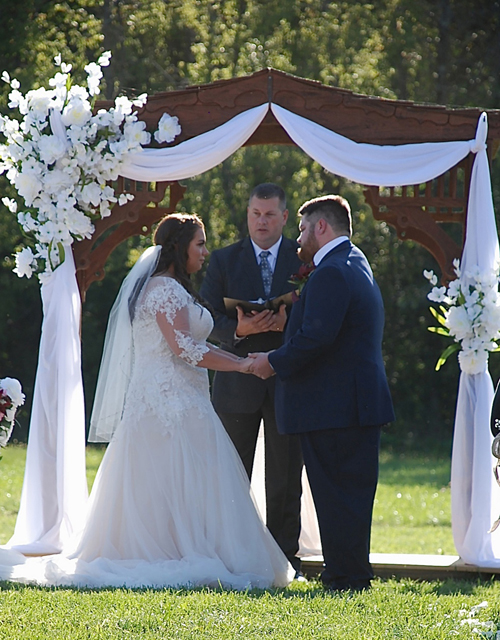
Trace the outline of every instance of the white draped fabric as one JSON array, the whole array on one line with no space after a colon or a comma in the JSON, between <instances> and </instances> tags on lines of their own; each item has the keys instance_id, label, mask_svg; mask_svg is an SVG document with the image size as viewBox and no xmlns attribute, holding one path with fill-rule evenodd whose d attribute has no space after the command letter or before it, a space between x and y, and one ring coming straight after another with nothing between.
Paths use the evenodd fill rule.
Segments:
<instances>
[{"instance_id":1,"label":"white draped fabric","mask_svg":"<svg viewBox=\"0 0 500 640\"><path fill-rule=\"evenodd\" d=\"M243 145L259 126L268 111L268 105L264 104L241 113L222 125L196 137L181 143L177 146L163 149L145 149L139 153L131 154L127 162L122 166L120 173L126 178L141 181L171 181L185 179L205 172L223 161Z\"/></svg>"},{"instance_id":2,"label":"white draped fabric","mask_svg":"<svg viewBox=\"0 0 500 640\"><path fill-rule=\"evenodd\" d=\"M462 372L460 376L454 432L451 479L452 505L452 528L455 545L460 556L465 562L484 567L500 566L500 530L489 535L488 530L500 513L500 488L495 481L492 470L496 461L491 452L490 414L494 391L490 374L487 370L479 374L473 375ZM477 267L482 271L495 269L499 261L499 246L491 190L488 161L485 144L487 122L483 114L478 127L476 153L469 196L466 238L461 264L462 274L473 271Z\"/></svg>"},{"instance_id":3,"label":"white draped fabric","mask_svg":"<svg viewBox=\"0 0 500 640\"><path fill-rule=\"evenodd\" d=\"M19 513L14 533L7 546L27 554L46 554L60 551L73 533L81 528L85 514L87 498L87 488L85 468L85 438L84 403L81 370L81 352L79 331L81 315L81 302L75 275L73 254L69 251L63 264L56 269L50 281L42 286L43 322L27 452L26 466Z\"/></svg>"},{"instance_id":4,"label":"white draped fabric","mask_svg":"<svg viewBox=\"0 0 500 640\"><path fill-rule=\"evenodd\" d=\"M439 176L455 165L471 151L478 153L473 172L469 199L467 248L471 239L470 226L482 231L476 240L478 247L475 254L470 250L467 256L469 265L495 252L482 252L483 234L489 234L488 243L496 240L488 163L485 150L487 127L486 114L481 116L475 140L393 146L383 146L357 143L276 105L263 104L240 114L220 127L173 147L165 149L148 149L131 156L121 171L126 178L142 181L168 181L188 178L211 169L229 156L247 140L260 124L269 108L294 142L329 171L362 184L393 186L417 184ZM460 465L461 480L472 489L463 492L464 503L468 505L453 517L453 531L466 531L474 540L483 539L476 546L469 544L467 549L475 549L466 557L469 562L482 561L478 551L486 546L487 532L492 512L497 506L493 488L488 438L476 431L489 413L492 389L487 392L482 388L475 393L467 393L467 412L461 408L462 397L456 413L464 416L464 446L460 445L461 459L454 466ZM71 479L65 475L65 483L81 486L85 471L81 462L83 455L83 405L78 423L69 412L65 415L54 412L47 416L41 402L34 402L29 449L45 447L47 440L61 428L66 434L79 430L80 452L63 447L54 447L55 457L42 463L32 455L28 456L26 478L52 476L52 466L71 469ZM51 521L28 495L33 491L38 499L40 493L32 480L26 481L23 490L23 505L14 539L19 544L18 528L27 534L23 541L35 544L60 525L61 513L55 509ZM54 343L54 349L37 374L37 385L50 390L55 389L59 363L64 360L65 351L75 353L74 367L78 365L73 341L78 332L79 314L73 313L74 331ZM68 261L56 271L57 277L48 286L65 290L74 287L74 266ZM42 333L53 334L58 321L57 314L45 314ZM64 315L73 302L59 295L58 305L59 313ZM59 387L54 400L55 406L70 401L62 396L70 387ZM46 495L57 495L60 487L54 476L51 490L44 494L49 506L53 503ZM73 506L64 502L66 521L72 521L74 514ZM30 510L31 530L26 527L26 506L33 505ZM488 470L482 479L477 474L481 465ZM500 557L500 553L491 554L487 557ZM47 391L35 391L43 396ZM475 420L481 414L481 423ZM42 425L45 430L37 434Z\"/></svg>"}]
</instances>

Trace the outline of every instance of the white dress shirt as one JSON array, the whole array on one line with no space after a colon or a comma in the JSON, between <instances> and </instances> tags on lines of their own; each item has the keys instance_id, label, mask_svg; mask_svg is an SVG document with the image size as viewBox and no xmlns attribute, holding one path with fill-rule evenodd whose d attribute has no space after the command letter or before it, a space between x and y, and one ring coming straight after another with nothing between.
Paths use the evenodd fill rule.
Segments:
<instances>
[{"instance_id":1,"label":"white dress shirt","mask_svg":"<svg viewBox=\"0 0 500 640\"><path fill-rule=\"evenodd\" d=\"M327 243L317 251L313 258L314 265L318 266L321 261L330 251L343 242L350 239L349 237L344 235L345 236L340 236L334 239Z\"/></svg>"},{"instance_id":2,"label":"white dress shirt","mask_svg":"<svg viewBox=\"0 0 500 640\"><path fill-rule=\"evenodd\" d=\"M282 240L282 235L277 242L268 249L270 255L268 255L268 261L271 271L274 273L278 255L279 250ZM265 250L261 248L251 239L252 244L255 252L257 263L260 267L260 253Z\"/></svg>"}]
</instances>

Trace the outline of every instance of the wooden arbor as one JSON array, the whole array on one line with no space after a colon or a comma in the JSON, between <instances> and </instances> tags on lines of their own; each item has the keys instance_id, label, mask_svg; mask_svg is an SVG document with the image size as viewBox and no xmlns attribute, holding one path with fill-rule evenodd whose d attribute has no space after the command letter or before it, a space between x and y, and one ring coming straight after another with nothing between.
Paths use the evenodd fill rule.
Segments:
<instances>
[{"instance_id":1,"label":"wooden arbor","mask_svg":"<svg viewBox=\"0 0 500 640\"><path fill-rule=\"evenodd\" d=\"M385 145L463 140L474 139L481 108L455 109L366 96L292 76L272 69L267 69L249 76L153 95L138 115L146 122L149 130L155 130L159 119L164 112L178 116L182 129L176 144L219 126L245 110L270 101L357 142ZM461 246L442 228L441 223L459 223L464 230L471 170L473 158L471 154L445 174L427 183L395 189L388 185L365 188L365 196L375 218L392 224L400 238L414 240L426 248L436 259L445 278L452 278L452 260L461 255ZM104 277L104 265L112 250L126 238L150 231L152 225L167 213L174 212L186 189L177 183L142 183L120 179L117 189L134 193L135 199L121 207L116 206L110 217L97 222L93 237L73 245L79 285L82 299L91 283ZM264 120L246 144L295 144L269 111ZM500 144L500 110L489 110L488 152L491 162ZM99 107L110 105L100 102Z\"/></svg>"}]
</instances>

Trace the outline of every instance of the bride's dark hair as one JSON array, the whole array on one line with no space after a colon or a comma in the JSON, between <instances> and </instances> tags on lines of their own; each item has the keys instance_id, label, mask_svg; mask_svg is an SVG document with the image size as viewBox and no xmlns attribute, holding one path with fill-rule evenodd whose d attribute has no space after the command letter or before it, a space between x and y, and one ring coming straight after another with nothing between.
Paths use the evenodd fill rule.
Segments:
<instances>
[{"instance_id":1,"label":"bride's dark hair","mask_svg":"<svg viewBox=\"0 0 500 640\"><path fill-rule=\"evenodd\" d=\"M202 303L202 300L193 287L187 270L188 248L198 229L204 229L204 224L200 217L195 214L175 213L166 216L161 220L156 229L153 240L155 245L161 245L161 250L157 266L153 275L165 272L173 265L173 275L195 299Z\"/></svg>"}]
</instances>

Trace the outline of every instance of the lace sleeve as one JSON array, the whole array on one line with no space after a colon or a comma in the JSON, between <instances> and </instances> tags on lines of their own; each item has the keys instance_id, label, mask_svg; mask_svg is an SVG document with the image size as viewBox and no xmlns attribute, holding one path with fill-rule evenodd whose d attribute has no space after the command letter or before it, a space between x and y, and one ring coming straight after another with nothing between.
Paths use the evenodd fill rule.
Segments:
<instances>
[{"instance_id":1,"label":"lace sleeve","mask_svg":"<svg viewBox=\"0 0 500 640\"><path fill-rule=\"evenodd\" d=\"M148 311L156 315L157 322L172 352L192 366L196 366L210 349L204 341L197 341L193 336L190 324L189 308L193 303L191 296L178 282L171 278L165 277L151 283L146 291L143 304Z\"/></svg>"}]
</instances>

